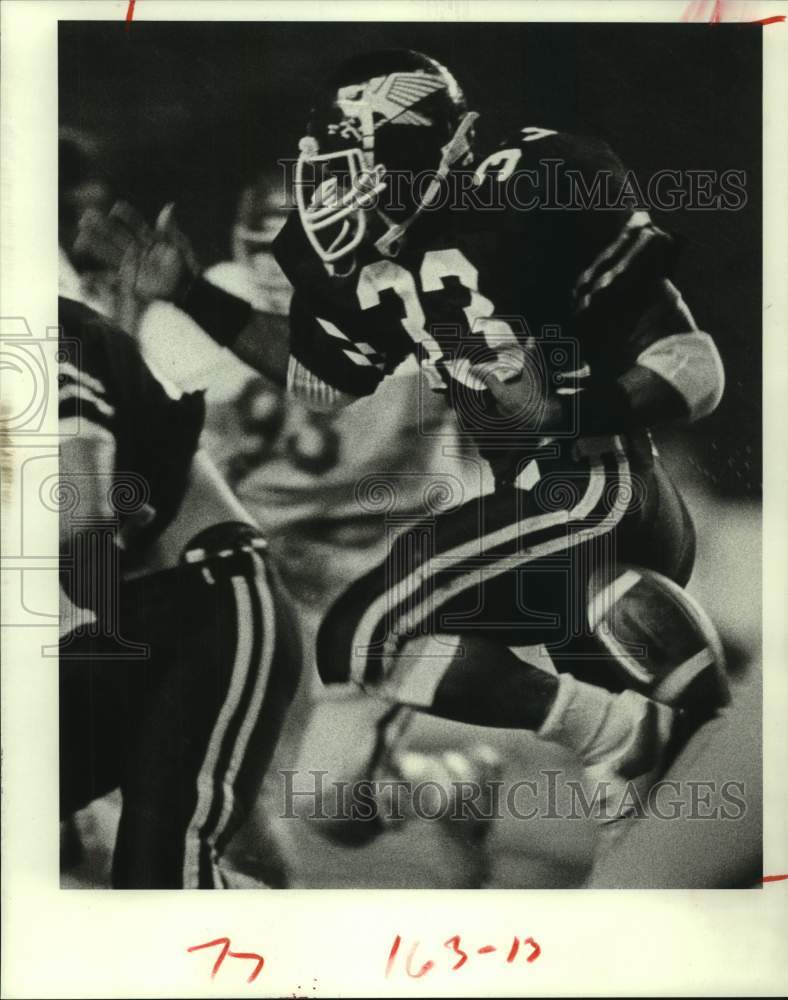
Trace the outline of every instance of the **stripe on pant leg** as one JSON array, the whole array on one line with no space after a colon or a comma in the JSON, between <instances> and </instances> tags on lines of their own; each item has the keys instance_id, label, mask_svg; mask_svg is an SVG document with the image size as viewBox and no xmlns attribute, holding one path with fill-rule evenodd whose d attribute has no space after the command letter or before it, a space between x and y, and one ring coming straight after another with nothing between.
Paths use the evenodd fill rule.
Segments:
<instances>
[{"instance_id":1,"label":"stripe on pant leg","mask_svg":"<svg viewBox=\"0 0 788 1000\"><path fill-rule=\"evenodd\" d=\"M590 462L588 483L584 495L574 507L524 518L454 547L427 560L403 581L397 581L370 604L361 619L353 637L351 648L351 678L357 683L364 683L366 671L366 657L356 657L356 649L368 649L372 644L373 636L380 623L393 606L409 599L424 583L429 576L447 571L468 558L483 556L485 551L549 528L562 526L589 516L603 496L606 479L602 462L597 459ZM528 558L521 556L508 557L512 567L522 564ZM563 545L566 536L561 536L559 550Z\"/></svg>"},{"instance_id":2,"label":"stripe on pant leg","mask_svg":"<svg viewBox=\"0 0 788 1000\"><path fill-rule=\"evenodd\" d=\"M450 582L438 587L418 604L402 613L390 629L383 653L384 658L390 657L395 650L397 641L396 634L416 630L434 611L469 587L483 583L507 571L519 568L542 557L566 550L613 530L624 516L625 507L614 500L611 510L599 524L531 546L527 553L505 556L475 569L470 580L467 573ZM596 503L589 508L586 497L595 497L597 502L602 496L606 479L601 463L595 463L592 469L593 478L601 481L592 489L591 480L585 496L572 511L582 510L583 519L589 515ZM617 495L626 494L632 487L628 461L623 452L616 455L617 465ZM381 617L366 636L366 648L371 645L375 628L383 621ZM516 524L524 534L528 534L529 518ZM359 641L359 633L357 629L353 649ZM354 657L354 669L359 670Z\"/></svg>"},{"instance_id":3,"label":"stripe on pant leg","mask_svg":"<svg viewBox=\"0 0 788 1000\"><path fill-rule=\"evenodd\" d=\"M233 753L233 749L248 706L252 699L254 687L258 677L258 667L261 661L264 629L261 604L257 591L252 585L256 564L247 556L244 560L244 569L235 572L241 586L245 587L250 597L252 644L249 656L250 669L247 675L237 708L223 738L222 747L213 771L214 789L213 800L201 831L200 864L200 885L210 885L221 888L221 874L218 867L217 851L209 842L211 833L215 828L224 809L226 797L225 780Z\"/></svg>"},{"instance_id":4,"label":"stripe on pant leg","mask_svg":"<svg viewBox=\"0 0 788 1000\"><path fill-rule=\"evenodd\" d=\"M183 870L183 888L197 888L199 884L201 851L203 845L202 830L211 810L215 792L214 774L227 730L239 705L251 664L251 653L254 645L251 601L244 577L232 577L231 582L235 598L236 618L236 649L230 681L226 695L210 737L204 759L197 778L197 800L194 812L186 831Z\"/></svg>"},{"instance_id":5,"label":"stripe on pant leg","mask_svg":"<svg viewBox=\"0 0 788 1000\"><path fill-rule=\"evenodd\" d=\"M255 553L252 558L255 564L254 582L248 581L251 599L258 602L261 610L262 634L262 650L259 661L250 665L255 674L254 687L234 743L227 768L222 778L223 807L214 829L206 839L214 856L216 852L216 844L221 837L233 813L235 802L235 784L254 728L258 721L272 666L275 643L275 612L272 596L266 580L264 561Z\"/></svg>"},{"instance_id":6,"label":"stripe on pant leg","mask_svg":"<svg viewBox=\"0 0 788 1000\"><path fill-rule=\"evenodd\" d=\"M497 560L483 565L474 572L471 584L483 583L500 575L528 564L542 557L564 551L611 531L621 520L625 511L624 507L614 503L612 509L604 519L597 524L568 535L561 535L530 547L526 553L504 556ZM398 618L396 625L406 631L418 628L431 613L433 604L440 607L467 588L469 584L467 577L462 577L434 589L428 598ZM628 491L630 483L629 468L626 458L621 455L618 460L618 473L617 486L619 492ZM605 479L604 472L599 466L599 477L604 484ZM592 512L586 508L583 517ZM583 502L573 509L578 510ZM603 492L600 486L599 495Z\"/></svg>"},{"instance_id":7,"label":"stripe on pant leg","mask_svg":"<svg viewBox=\"0 0 788 1000\"><path fill-rule=\"evenodd\" d=\"M404 580L398 580L374 601L366 611L356 631L357 638L367 633L371 636L387 605L392 606L409 598L421 587L429 576L449 569L466 559L483 556L484 552L516 540L524 536L588 517L602 497L605 483L603 464L597 459L591 461L589 467L589 478L585 493L574 507L528 517L476 537L443 552L437 553L419 565ZM353 647L371 644L355 638ZM397 602L389 601L392 591L396 592ZM353 680L360 679L354 675Z\"/></svg>"}]
</instances>

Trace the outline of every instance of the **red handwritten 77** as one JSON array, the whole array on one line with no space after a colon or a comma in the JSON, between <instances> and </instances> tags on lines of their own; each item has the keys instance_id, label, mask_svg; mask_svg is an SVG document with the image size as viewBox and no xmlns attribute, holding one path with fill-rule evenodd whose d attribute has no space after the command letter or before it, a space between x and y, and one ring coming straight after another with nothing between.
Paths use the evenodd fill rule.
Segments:
<instances>
[{"instance_id":1,"label":"red handwritten 77","mask_svg":"<svg viewBox=\"0 0 788 1000\"><path fill-rule=\"evenodd\" d=\"M221 946L221 950L213 966L211 978L215 977L226 958L244 959L256 962L255 968L247 978L248 983L253 982L258 976L264 965L264 957L256 953L235 952L230 950L230 938L222 937L214 940L187 948L187 952L194 952L202 949Z\"/></svg>"}]
</instances>

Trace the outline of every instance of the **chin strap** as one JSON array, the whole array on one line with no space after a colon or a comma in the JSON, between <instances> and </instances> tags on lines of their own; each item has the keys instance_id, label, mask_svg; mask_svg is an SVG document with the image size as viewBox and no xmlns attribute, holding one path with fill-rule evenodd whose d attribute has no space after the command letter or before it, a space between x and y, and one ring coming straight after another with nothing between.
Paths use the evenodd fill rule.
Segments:
<instances>
[{"instance_id":1,"label":"chin strap","mask_svg":"<svg viewBox=\"0 0 788 1000\"><path fill-rule=\"evenodd\" d=\"M420 214L434 202L440 192L441 184L454 164L468 154L471 149L469 134L479 115L475 112L468 112L463 117L452 139L442 148L442 157L436 173L414 213L404 223L394 224L384 216L385 221L391 226L375 243L375 247L383 256L395 257L399 250L399 244L406 232Z\"/></svg>"}]
</instances>

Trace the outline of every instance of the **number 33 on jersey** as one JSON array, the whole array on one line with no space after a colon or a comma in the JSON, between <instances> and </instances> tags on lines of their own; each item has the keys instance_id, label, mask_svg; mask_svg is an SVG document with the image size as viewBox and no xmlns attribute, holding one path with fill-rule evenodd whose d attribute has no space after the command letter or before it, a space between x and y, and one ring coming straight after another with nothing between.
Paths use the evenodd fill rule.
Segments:
<instances>
[{"instance_id":1,"label":"number 33 on jersey","mask_svg":"<svg viewBox=\"0 0 788 1000\"><path fill-rule=\"evenodd\" d=\"M409 231L395 260L381 257L371 243L360 246L348 277L329 276L306 242L297 215L290 218L274 244L275 255L295 289L291 313L291 353L296 373L294 389L328 402L333 393L344 401L368 394L408 356L415 353L432 388L446 390L455 408L485 412L486 378L491 372L504 380L515 377L536 357L535 390L571 384L572 378L600 366L608 376L627 369L643 346L628 342L650 285L666 274L672 255L672 240L652 223L647 214L630 207L565 209L562 195L570 173L591 189L599 176L606 175L608 193L625 177L624 167L604 144L542 129L523 129L517 141L480 159L469 170L469 184L457 184L434 210L423 213ZM556 337L570 348L548 353L527 350L544 337Z\"/></svg>"}]
</instances>

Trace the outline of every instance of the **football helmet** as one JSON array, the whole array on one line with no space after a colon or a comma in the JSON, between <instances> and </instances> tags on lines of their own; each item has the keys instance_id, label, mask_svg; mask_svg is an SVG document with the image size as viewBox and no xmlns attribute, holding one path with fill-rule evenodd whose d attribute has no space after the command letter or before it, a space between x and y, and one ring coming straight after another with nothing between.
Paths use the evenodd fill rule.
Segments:
<instances>
[{"instance_id":1,"label":"football helmet","mask_svg":"<svg viewBox=\"0 0 788 1000\"><path fill-rule=\"evenodd\" d=\"M339 68L315 102L307 135L301 140L295 175L295 196L301 222L312 247L331 272L334 262L351 255L365 237L370 212L382 221L384 233L375 240L375 246L384 256L396 256L405 232L419 214L437 199L441 183L453 166L470 162L473 127L477 114L466 110L465 99L457 82L448 70L427 55L408 50L390 50L352 58ZM404 197L405 205L398 206L390 182L395 173L406 172L409 178L429 172L423 194ZM389 196L381 207L381 195L388 190Z\"/></svg>"}]
</instances>

